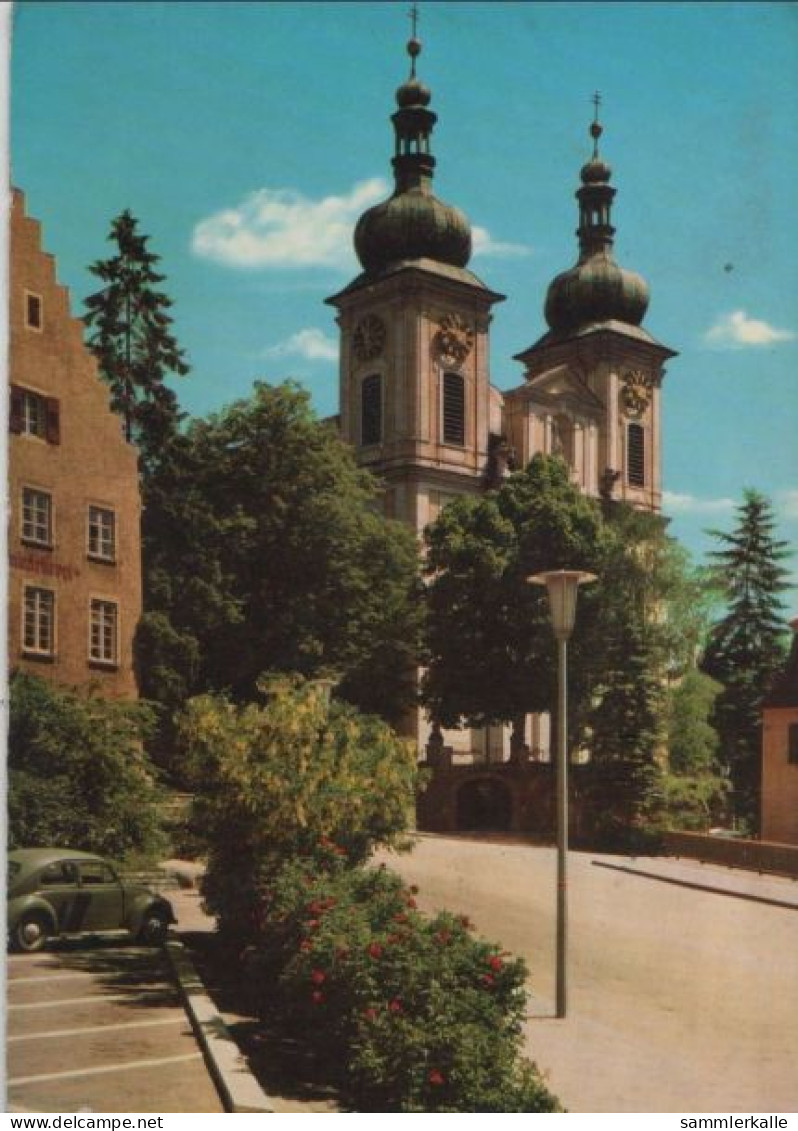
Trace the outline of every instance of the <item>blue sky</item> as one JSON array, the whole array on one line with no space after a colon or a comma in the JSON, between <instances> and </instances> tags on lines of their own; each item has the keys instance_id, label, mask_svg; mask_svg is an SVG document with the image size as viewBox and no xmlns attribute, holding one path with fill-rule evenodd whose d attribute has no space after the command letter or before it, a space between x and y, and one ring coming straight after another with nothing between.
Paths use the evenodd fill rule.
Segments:
<instances>
[{"instance_id":1,"label":"blue sky","mask_svg":"<svg viewBox=\"0 0 798 1131\"><path fill-rule=\"evenodd\" d=\"M489 286L506 294L492 326L492 379L501 389L519 385L523 372L513 356L541 336L544 292L552 276L574 263L578 170L588 155L593 90L602 93L603 153L614 169L617 259L647 277L653 294L645 326L680 355L667 366L664 418L666 508L675 534L699 555L708 545L706 526L729 528L744 486L755 486L774 499L781 536L798 545L798 305L798 5L781 3L435 3L421 3L419 74L433 90L437 194L466 210L478 234L472 268ZM177 385L183 407L203 414L249 392L253 379L297 378L308 387L322 416L337 408L336 325L324 300L357 273L350 232L357 215L388 192L395 88L407 75L408 3L43 3L27 0L16 7L12 48L11 143L12 181L24 190L78 311L94 283L85 265L109 253L106 236L111 218L129 206L163 260L178 335L194 371Z\"/></svg>"}]
</instances>

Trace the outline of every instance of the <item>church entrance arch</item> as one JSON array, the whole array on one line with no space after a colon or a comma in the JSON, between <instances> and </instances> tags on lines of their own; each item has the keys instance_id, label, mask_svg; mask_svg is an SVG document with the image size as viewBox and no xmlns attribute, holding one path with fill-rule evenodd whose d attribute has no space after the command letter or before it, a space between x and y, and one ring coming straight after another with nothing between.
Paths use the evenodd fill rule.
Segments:
<instances>
[{"instance_id":1,"label":"church entrance arch","mask_svg":"<svg viewBox=\"0 0 798 1131\"><path fill-rule=\"evenodd\" d=\"M472 778L461 785L457 793L457 802L456 806L458 831L508 832L512 826L513 799L511 790L507 783L494 776L481 776L476 778Z\"/></svg>"}]
</instances>

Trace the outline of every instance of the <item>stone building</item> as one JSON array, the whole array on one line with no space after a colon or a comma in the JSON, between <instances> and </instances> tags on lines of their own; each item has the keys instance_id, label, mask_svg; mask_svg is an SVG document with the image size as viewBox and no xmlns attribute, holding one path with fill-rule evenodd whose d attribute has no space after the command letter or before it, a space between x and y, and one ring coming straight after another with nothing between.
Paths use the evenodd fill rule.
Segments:
<instances>
[{"instance_id":1,"label":"stone building","mask_svg":"<svg viewBox=\"0 0 798 1131\"><path fill-rule=\"evenodd\" d=\"M764 840L798 845L798 617L790 623L794 634L791 651L785 671L763 703L761 834Z\"/></svg>"},{"instance_id":2,"label":"stone building","mask_svg":"<svg viewBox=\"0 0 798 1131\"><path fill-rule=\"evenodd\" d=\"M9 319L10 323L9 482L9 667L28 670L58 683L73 686L95 685L108 697L134 697L137 693L132 662L132 640L141 610L140 505L136 449L124 439L120 419L109 407L108 391L83 340L83 323L70 315L68 290L57 282L54 258L42 249L39 223L26 215L23 193L14 191L10 219Z\"/></svg>"},{"instance_id":3,"label":"stone building","mask_svg":"<svg viewBox=\"0 0 798 1131\"><path fill-rule=\"evenodd\" d=\"M396 92L393 195L362 214L355 229L355 248L363 270L346 288L326 301L337 307L340 332L340 426L343 437L355 447L359 461L385 481L385 513L409 524L420 535L450 499L496 486L513 466L525 466L536 453L559 454L569 463L574 481L590 496L604 494L656 513L661 505L660 389L666 361L675 353L655 340L642 325L650 296L644 279L614 262L611 169L599 154L600 123L591 123L592 153L581 172L578 192L578 261L552 281L544 303L548 332L516 357L525 368L523 384L502 393L490 383L490 328L493 306L504 298L470 271L471 227L464 213L434 196L432 136L437 117L430 107L431 93L415 74L420 42L410 39L411 74ZM483 731L451 731L444 737L456 756L477 761L505 761L509 750L505 728ZM527 720L526 743L545 756L549 741L546 716ZM414 734L422 748L429 734L429 723L418 713Z\"/></svg>"}]
</instances>

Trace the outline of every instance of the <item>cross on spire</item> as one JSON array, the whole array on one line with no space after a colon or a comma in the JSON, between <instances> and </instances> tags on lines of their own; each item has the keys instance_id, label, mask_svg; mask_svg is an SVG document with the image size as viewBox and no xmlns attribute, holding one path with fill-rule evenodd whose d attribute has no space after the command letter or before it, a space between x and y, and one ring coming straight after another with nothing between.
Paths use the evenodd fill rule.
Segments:
<instances>
[{"instance_id":1,"label":"cross on spire","mask_svg":"<svg viewBox=\"0 0 798 1131\"><path fill-rule=\"evenodd\" d=\"M411 18L412 32L412 37L413 39L417 38L417 26L420 16L418 5L414 2L408 14Z\"/></svg>"},{"instance_id":2,"label":"cross on spire","mask_svg":"<svg viewBox=\"0 0 798 1131\"><path fill-rule=\"evenodd\" d=\"M591 101L593 102L595 109L595 113L594 120L598 121L599 108L601 104L601 97L600 92L596 91L592 97Z\"/></svg>"}]
</instances>

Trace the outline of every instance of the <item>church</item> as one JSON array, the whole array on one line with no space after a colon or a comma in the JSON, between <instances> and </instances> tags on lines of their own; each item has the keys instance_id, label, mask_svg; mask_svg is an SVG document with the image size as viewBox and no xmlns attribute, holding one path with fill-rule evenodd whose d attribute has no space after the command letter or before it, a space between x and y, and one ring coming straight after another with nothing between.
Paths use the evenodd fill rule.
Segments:
<instances>
[{"instance_id":1,"label":"church","mask_svg":"<svg viewBox=\"0 0 798 1131\"><path fill-rule=\"evenodd\" d=\"M363 272L327 301L337 309L340 332L340 426L342 437L356 449L358 461L383 480L385 514L409 524L419 536L452 498L495 488L513 468L525 466L536 453L559 454L568 462L575 483L591 497L603 494L655 513L661 506L661 388L666 360L676 355L642 327L650 295L644 278L615 262L612 170L599 152L598 96L590 133L593 151L579 173L577 263L552 280L545 298L546 334L515 356L525 369L520 386L504 392L491 385L491 309L504 298L469 270L472 245L470 222L461 210L434 195L433 131L437 120L429 89L416 74L421 45L415 36L407 43L411 73L396 93L393 195L362 214L353 239ZM507 736L500 727L487 732L451 732L446 738L460 760L500 762L507 756ZM529 720L526 738L537 757L546 758L548 731L546 716ZM415 734L422 750L429 734L429 724L419 716Z\"/></svg>"}]
</instances>

